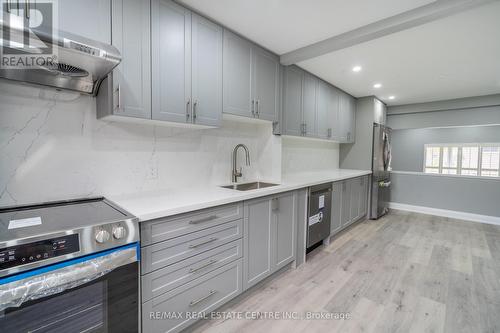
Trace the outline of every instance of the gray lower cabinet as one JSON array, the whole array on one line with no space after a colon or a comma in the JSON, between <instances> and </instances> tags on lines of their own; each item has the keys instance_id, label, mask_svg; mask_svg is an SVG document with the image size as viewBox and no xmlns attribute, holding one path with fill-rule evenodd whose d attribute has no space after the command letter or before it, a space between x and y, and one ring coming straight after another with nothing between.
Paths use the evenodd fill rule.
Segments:
<instances>
[{"instance_id":1,"label":"gray lower cabinet","mask_svg":"<svg viewBox=\"0 0 500 333\"><path fill-rule=\"evenodd\" d=\"M109 109L101 111L101 116L112 114L116 115L147 119L151 119L151 74L150 39L150 0L112 0L112 13L111 17L112 27L112 44L121 52L122 60L113 73L111 87L112 91L107 93L111 102L107 105Z\"/></svg>"},{"instance_id":2,"label":"gray lower cabinet","mask_svg":"<svg viewBox=\"0 0 500 333\"><path fill-rule=\"evenodd\" d=\"M279 60L277 56L268 52L246 40L227 30L224 30L224 62L223 67L224 95L224 112L230 114L272 121L277 121L279 114L279 88L280 81L279 64Z\"/></svg>"},{"instance_id":3,"label":"gray lower cabinet","mask_svg":"<svg viewBox=\"0 0 500 333\"><path fill-rule=\"evenodd\" d=\"M331 222L330 235L334 234L342 228L341 220L342 194L342 182L336 182L332 184L332 199Z\"/></svg>"},{"instance_id":4,"label":"gray lower cabinet","mask_svg":"<svg viewBox=\"0 0 500 333\"><path fill-rule=\"evenodd\" d=\"M208 312L214 310L238 295L242 292L242 260L239 259L214 270L204 275L181 286L152 299L147 301L142 304L142 331L150 333L178 332L195 322L196 318L187 318L186 313L191 313ZM154 316L163 314L172 314L171 318L158 318ZM184 315L177 317L172 317L177 313L181 313Z\"/></svg>"},{"instance_id":5,"label":"gray lower cabinet","mask_svg":"<svg viewBox=\"0 0 500 333\"><path fill-rule=\"evenodd\" d=\"M251 200L244 203L244 253L243 286L245 290L266 278L271 274L287 264L295 260L296 232L297 218L297 196L296 192L289 192L279 195Z\"/></svg>"},{"instance_id":6,"label":"gray lower cabinet","mask_svg":"<svg viewBox=\"0 0 500 333\"><path fill-rule=\"evenodd\" d=\"M350 207L351 189L352 182L349 180L345 180L340 183L341 185L341 226L344 227L348 225L351 221L351 211Z\"/></svg>"},{"instance_id":7,"label":"gray lower cabinet","mask_svg":"<svg viewBox=\"0 0 500 333\"><path fill-rule=\"evenodd\" d=\"M364 176L333 183L332 209L331 234L335 233L346 227L352 223L366 216L367 212L368 188L368 184L369 176Z\"/></svg>"}]
</instances>

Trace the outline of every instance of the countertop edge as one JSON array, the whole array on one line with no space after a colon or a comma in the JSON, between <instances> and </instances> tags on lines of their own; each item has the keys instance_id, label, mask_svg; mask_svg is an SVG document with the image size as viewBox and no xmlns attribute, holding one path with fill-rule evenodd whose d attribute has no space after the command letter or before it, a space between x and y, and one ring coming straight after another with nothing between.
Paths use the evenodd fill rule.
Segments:
<instances>
[{"instance_id":1,"label":"countertop edge","mask_svg":"<svg viewBox=\"0 0 500 333\"><path fill-rule=\"evenodd\" d=\"M372 174L372 171L364 170L349 170L353 174L329 178L319 178L313 181L299 181L287 183L286 181L278 186L244 192L235 192L233 196L220 199L216 199L209 201L193 203L163 210L154 211L150 213L134 214L134 210L127 207L127 203L117 198L110 197L110 200L139 218L139 222L144 222L162 218L170 217L181 214L228 204L244 201L276 194L295 190L326 183L335 182L358 177ZM235 190L227 190L231 191Z\"/></svg>"}]
</instances>

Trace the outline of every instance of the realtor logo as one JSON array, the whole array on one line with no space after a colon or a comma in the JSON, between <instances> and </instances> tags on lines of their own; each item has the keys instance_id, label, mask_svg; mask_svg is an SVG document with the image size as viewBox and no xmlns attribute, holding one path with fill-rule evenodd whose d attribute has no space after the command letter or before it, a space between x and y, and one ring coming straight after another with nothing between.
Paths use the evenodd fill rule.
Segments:
<instances>
[{"instance_id":1,"label":"realtor logo","mask_svg":"<svg viewBox=\"0 0 500 333\"><path fill-rule=\"evenodd\" d=\"M22 69L45 68L50 69L57 65L57 48L53 48L53 43L57 38L57 14L57 0L39 0L35 1L7 0L2 0L1 11L2 22L1 27L0 54L1 58L0 69Z\"/></svg>"}]
</instances>

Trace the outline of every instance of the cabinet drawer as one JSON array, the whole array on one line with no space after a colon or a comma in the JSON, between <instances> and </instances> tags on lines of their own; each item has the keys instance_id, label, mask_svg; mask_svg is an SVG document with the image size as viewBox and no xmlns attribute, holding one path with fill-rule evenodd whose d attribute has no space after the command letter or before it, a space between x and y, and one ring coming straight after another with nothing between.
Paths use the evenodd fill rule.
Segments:
<instances>
[{"instance_id":1,"label":"cabinet drawer","mask_svg":"<svg viewBox=\"0 0 500 333\"><path fill-rule=\"evenodd\" d=\"M239 219L243 217L243 207L242 203L236 203L203 210L191 213L184 214L172 217L154 220L141 223L141 244L144 246L167 240L176 237L231 221Z\"/></svg>"},{"instance_id":2,"label":"cabinet drawer","mask_svg":"<svg viewBox=\"0 0 500 333\"><path fill-rule=\"evenodd\" d=\"M144 303L142 307L142 318L143 332L148 332L152 333L161 332L178 332L193 323L197 319L188 318L186 314L212 311L241 293L242 289L241 283L242 279L242 263L240 259L207 274L182 286ZM155 318L155 314L161 316L165 314L182 314L182 318Z\"/></svg>"},{"instance_id":3,"label":"cabinet drawer","mask_svg":"<svg viewBox=\"0 0 500 333\"><path fill-rule=\"evenodd\" d=\"M144 302L148 300L180 286L222 266L242 257L242 239L232 242L207 251L177 263L148 274L142 277L142 298Z\"/></svg>"},{"instance_id":4,"label":"cabinet drawer","mask_svg":"<svg viewBox=\"0 0 500 333\"><path fill-rule=\"evenodd\" d=\"M142 259L141 262L142 274L148 273L201 253L226 243L242 238L243 226L242 219L234 221L228 222L211 228L202 230L159 243L144 247L141 250Z\"/></svg>"}]
</instances>

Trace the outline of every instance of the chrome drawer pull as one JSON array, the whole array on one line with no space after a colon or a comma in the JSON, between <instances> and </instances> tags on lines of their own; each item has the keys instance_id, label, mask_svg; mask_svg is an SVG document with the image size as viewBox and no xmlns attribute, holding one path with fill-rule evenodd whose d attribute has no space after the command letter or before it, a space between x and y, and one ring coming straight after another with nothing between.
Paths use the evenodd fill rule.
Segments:
<instances>
[{"instance_id":1,"label":"chrome drawer pull","mask_svg":"<svg viewBox=\"0 0 500 333\"><path fill-rule=\"evenodd\" d=\"M210 221L216 219L217 217L217 215L212 215L210 216L196 220L193 220L189 221L189 224L197 224Z\"/></svg>"},{"instance_id":2,"label":"chrome drawer pull","mask_svg":"<svg viewBox=\"0 0 500 333\"><path fill-rule=\"evenodd\" d=\"M217 260L213 260L213 259L211 260L207 263L197 268L193 268L189 269L189 273L194 273L200 270L216 263L218 261Z\"/></svg>"},{"instance_id":3,"label":"chrome drawer pull","mask_svg":"<svg viewBox=\"0 0 500 333\"><path fill-rule=\"evenodd\" d=\"M205 296L196 300L191 301L189 304L190 307L194 306L199 303L205 300L213 295L218 292L215 290L210 290L210 292Z\"/></svg>"},{"instance_id":4,"label":"chrome drawer pull","mask_svg":"<svg viewBox=\"0 0 500 333\"><path fill-rule=\"evenodd\" d=\"M217 240L217 238L211 238L208 240L197 244L193 244L189 245L189 248L196 248L203 245L213 242Z\"/></svg>"}]
</instances>

